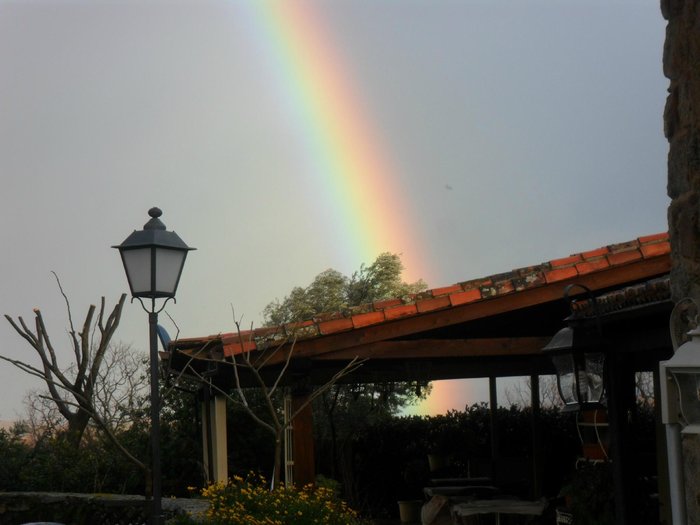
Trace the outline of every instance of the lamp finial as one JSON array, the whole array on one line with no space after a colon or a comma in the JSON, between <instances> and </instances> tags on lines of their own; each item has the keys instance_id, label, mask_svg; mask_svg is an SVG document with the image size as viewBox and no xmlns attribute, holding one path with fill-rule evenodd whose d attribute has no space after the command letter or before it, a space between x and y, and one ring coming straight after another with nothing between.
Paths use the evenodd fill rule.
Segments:
<instances>
[{"instance_id":1,"label":"lamp finial","mask_svg":"<svg viewBox=\"0 0 700 525\"><path fill-rule=\"evenodd\" d=\"M153 207L148 210L148 214L151 218L143 227L144 230L166 230L166 227L163 223L159 218L162 214L162 210L157 207Z\"/></svg>"}]
</instances>

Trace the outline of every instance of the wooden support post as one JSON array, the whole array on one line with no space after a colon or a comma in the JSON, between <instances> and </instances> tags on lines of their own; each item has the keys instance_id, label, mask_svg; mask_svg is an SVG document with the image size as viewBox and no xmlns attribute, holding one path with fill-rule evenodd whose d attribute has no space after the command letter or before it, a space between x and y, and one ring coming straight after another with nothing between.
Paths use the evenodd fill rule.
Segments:
<instances>
[{"instance_id":1,"label":"wooden support post","mask_svg":"<svg viewBox=\"0 0 700 525\"><path fill-rule=\"evenodd\" d=\"M225 481L228 479L228 467L226 417L226 399L222 396L211 396L206 391L202 405L203 460L205 472L209 482Z\"/></svg>"},{"instance_id":2,"label":"wooden support post","mask_svg":"<svg viewBox=\"0 0 700 525\"><path fill-rule=\"evenodd\" d=\"M542 452L541 425L539 375L530 375L531 395L532 454L532 499L539 499L543 493L542 485L543 475L543 466L542 462L543 456Z\"/></svg>"},{"instance_id":3,"label":"wooden support post","mask_svg":"<svg viewBox=\"0 0 700 525\"><path fill-rule=\"evenodd\" d=\"M617 525L624 525L635 522L631 517L634 513L634 503L630 493L633 486L630 458L634 456L634 447L635 441L629 439L629 428L628 419L634 404L634 391L635 387L634 374L625 364L622 357L613 352L608 352L606 371L607 379L606 386L608 393L608 410L610 437L610 449L612 462L615 502L615 521Z\"/></svg>"},{"instance_id":4,"label":"wooden support post","mask_svg":"<svg viewBox=\"0 0 700 525\"><path fill-rule=\"evenodd\" d=\"M310 483L315 483L315 456L313 432L313 415L311 402L292 420L292 444L291 448L293 461L293 482L298 487L302 487ZM295 413L308 399L310 393L305 389L293 389L291 393L291 413Z\"/></svg>"},{"instance_id":5,"label":"wooden support post","mask_svg":"<svg viewBox=\"0 0 700 525\"><path fill-rule=\"evenodd\" d=\"M491 476L495 481L498 474L499 456L499 439L497 421L497 411L498 407L497 390L497 378L493 376L489 376L489 393L490 415L491 447Z\"/></svg>"}]
</instances>

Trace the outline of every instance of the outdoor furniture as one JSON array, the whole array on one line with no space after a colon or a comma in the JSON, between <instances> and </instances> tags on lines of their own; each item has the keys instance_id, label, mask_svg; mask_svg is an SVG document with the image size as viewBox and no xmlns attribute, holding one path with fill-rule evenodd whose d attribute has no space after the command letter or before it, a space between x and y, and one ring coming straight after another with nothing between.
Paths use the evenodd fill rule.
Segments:
<instances>
[{"instance_id":1,"label":"outdoor furniture","mask_svg":"<svg viewBox=\"0 0 700 525\"><path fill-rule=\"evenodd\" d=\"M536 516L542 514L547 504L545 499L535 501L531 501L515 499L482 499L467 502L457 503L451 507L451 512L454 524L467 524L469 516L475 516L481 514L495 514L496 525L500 525L500 514L512 514Z\"/></svg>"},{"instance_id":2,"label":"outdoor furniture","mask_svg":"<svg viewBox=\"0 0 700 525\"><path fill-rule=\"evenodd\" d=\"M469 485L465 486L436 486L424 487L424 494L428 499L436 495L440 495L445 496L451 499L459 498L464 499L464 498L479 499L487 498L496 494L499 490L497 487L489 485Z\"/></svg>"},{"instance_id":3,"label":"outdoor furniture","mask_svg":"<svg viewBox=\"0 0 700 525\"><path fill-rule=\"evenodd\" d=\"M464 477L458 478L431 478L429 483L433 486L447 487L450 486L467 486L488 485L492 485L492 479L489 477Z\"/></svg>"}]
</instances>

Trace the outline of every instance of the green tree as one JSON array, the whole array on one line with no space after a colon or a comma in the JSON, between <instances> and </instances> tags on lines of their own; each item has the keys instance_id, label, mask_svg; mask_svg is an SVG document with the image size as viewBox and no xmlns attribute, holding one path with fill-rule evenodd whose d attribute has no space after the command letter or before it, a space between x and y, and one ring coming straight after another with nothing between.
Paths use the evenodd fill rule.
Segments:
<instances>
[{"instance_id":1,"label":"green tree","mask_svg":"<svg viewBox=\"0 0 700 525\"><path fill-rule=\"evenodd\" d=\"M317 275L308 287L296 287L282 300L275 300L267 305L263 313L265 326L277 326L285 323L306 320L322 313L342 311L352 307L390 298L403 298L427 289L426 283L421 279L412 283L403 282L401 275L404 268L399 254L381 253L370 266L363 265L349 277L331 268ZM359 422L369 424L396 414L405 406L425 398L430 391L430 385L422 382L378 382L373 384L351 385L335 384L318 398L314 406L317 438L330 444L329 470L331 476L336 477L344 470L339 466L346 461L341 457L342 445L353 432L357 432Z\"/></svg>"},{"instance_id":2,"label":"green tree","mask_svg":"<svg viewBox=\"0 0 700 525\"><path fill-rule=\"evenodd\" d=\"M422 279L412 283L406 283L400 278L404 268L399 255L386 252L379 255L371 265L361 265L360 269L348 277L333 269L326 270L317 275L307 288L296 287L281 301L277 299L268 304L263 312L265 326L277 326L290 322L306 320L321 313L342 311L350 307L390 298L400 298L423 291L428 287Z\"/></svg>"}]
</instances>

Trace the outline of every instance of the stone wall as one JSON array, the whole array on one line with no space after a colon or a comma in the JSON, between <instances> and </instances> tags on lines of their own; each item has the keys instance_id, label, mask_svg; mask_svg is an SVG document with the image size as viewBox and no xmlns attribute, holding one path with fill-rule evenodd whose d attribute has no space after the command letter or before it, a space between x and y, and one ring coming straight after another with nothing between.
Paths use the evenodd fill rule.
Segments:
<instances>
[{"instance_id":1,"label":"stone wall","mask_svg":"<svg viewBox=\"0 0 700 525\"><path fill-rule=\"evenodd\" d=\"M67 494L63 493L0 492L0 525L16 525L24 523L45 521L62 523L68 525L140 525L148 522L149 502L142 496L116 495ZM163 499L162 506L166 522L178 515L188 514L194 517L206 510L208 505L205 500L177 499Z\"/></svg>"},{"instance_id":2,"label":"stone wall","mask_svg":"<svg viewBox=\"0 0 700 525\"><path fill-rule=\"evenodd\" d=\"M700 2L696 0L661 0L661 10L667 24L663 61L663 70L670 83L664 115L664 130L669 143L667 193L672 200L668 213L672 263L671 280L673 301L677 301L685 297L691 297L700 302L700 59ZM683 439L684 470L688 524L700 524L700 459L700 443L695 436Z\"/></svg>"}]
</instances>

